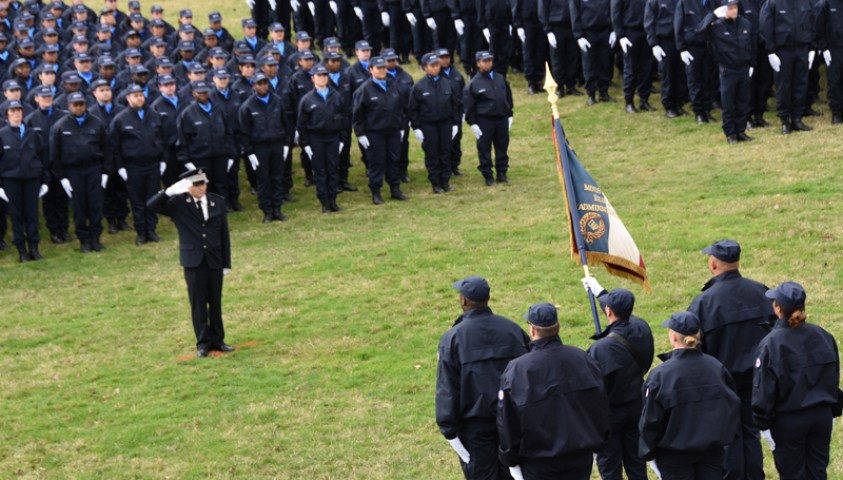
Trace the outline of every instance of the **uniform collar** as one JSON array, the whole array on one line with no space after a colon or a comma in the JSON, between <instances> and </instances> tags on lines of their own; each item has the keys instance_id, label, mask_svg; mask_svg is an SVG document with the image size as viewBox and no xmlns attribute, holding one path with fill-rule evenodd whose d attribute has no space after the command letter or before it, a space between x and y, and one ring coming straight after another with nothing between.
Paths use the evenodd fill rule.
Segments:
<instances>
[{"instance_id":1,"label":"uniform collar","mask_svg":"<svg viewBox=\"0 0 843 480\"><path fill-rule=\"evenodd\" d=\"M493 311L488 307L480 307L465 312L459 316L453 325L455 326L463 321L468 320L478 316L491 315Z\"/></svg>"},{"instance_id":2,"label":"uniform collar","mask_svg":"<svg viewBox=\"0 0 843 480\"><path fill-rule=\"evenodd\" d=\"M542 350L547 348L551 348L555 346L559 346L563 345L561 338L557 335L547 337L535 340L531 342L530 347L530 351Z\"/></svg>"},{"instance_id":3,"label":"uniform collar","mask_svg":"<svg viewBox=\"0 0 843 480\"><path fill-rule=\"evenodd\" d=\"M703 287L702 292L710 288L715 284L719 282L723 282L740 278L742 277L738 269L726 272L711 278Z\"/></svg>"},{"instance_id":4,"label":"uniform collar","mask_svg":"<svg viewBox=\"0 0 843 480\"><path fill-rule=\"evenodd\" d=\"M700 349L696 348L678 348L680 349L675 349L669 352L669 358L670 360L688 357L697 357L703 355L703 353Z\"/></svg>"}]
</instances>

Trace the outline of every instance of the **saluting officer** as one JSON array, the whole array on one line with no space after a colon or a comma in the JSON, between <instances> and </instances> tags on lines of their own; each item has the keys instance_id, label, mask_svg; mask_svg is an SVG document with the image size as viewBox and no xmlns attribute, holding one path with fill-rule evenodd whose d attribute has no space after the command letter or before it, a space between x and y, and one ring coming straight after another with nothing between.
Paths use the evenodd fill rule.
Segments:
<instances>
[{"instance_id":1,"label":"saluting officer","mask_svg":"<svg viewBox=\"0 0 843 480\"><path fill-rule=\"evenodd\" d=\"M655 460L663 480L691 478L698 480L720 480L724 479L723 458L723 447L732 443L740 429L740 401L735 392L734 382L726 368L714 358L705 354L699 349L701 330L699 318L691 312L680 312L674 314L661 325L669 328L669 341L674 350L670 352L668 360L651 371L643 386L644 405L639 426L640 433L639 454L645 461Z\"/></svg>"},{"instance_id":2,"label":"saluting officer","mask_svg":"<svg viewBox=\"0 0 843 480\"><path fill-rule=\"evenodd\" d=\"M704 285L702 293L693 300L688 310L699 318L705 341L702 346L702 351L718 359L730 373L734 381L736 391L741 400L740 422L742 427L734 441L725 449L725 465L727 478L763 478L763 458L758 429L752 418L751 406L752 386L752 372L757 345L769 330L769 326L775 317L769 302L764 295L768 287L742 276L739 270L741 249L739 244L733 240L721 240L704 249L702 253L708 255L708 268L713 277Z\"/></svg>"},{"instance_id":3,"label":"saluting officer","mask_svg":"<svg viewBox=\"0 0 843 480\"><path fill-rule=\"evenodd\" d=\"M647 480L646 464L637 455L639 437L638 426L643 405L642 386L646 372L651 368L654 354L654 341L651 329L646 322L632 314L635 298L630 291L620 288L609 291L604 290L593 276L582 278L584 286L594 292L610 324L600 335L594 337L597 341L586 351L599 365L611 409L610 417L611 431L606 447L597 452L597 462L602 478L609 480L622 479L624 468L630 480Z\"/></svg>"},{"instance_id":4,"label":"saluting officer","mask_svg":"<svg viewBox=\"0 0 843 480\"><path fill-rule=\"evenodd\" d=\"M799 283L785 282L766 293L778 318L772 331L763 339L758 348L753 377L752 411L759 428L769 429L775 443L774 460L781 479L826 479L829 460L829 448L834 417L839 417L843 408L843 392L838 387L840 379L840 360L837 345L833 336L821 327L806 322L806 293Z\"/></svg>"},{"instance_id":5,"label":"saluting officer","mask_svg":"<svg viewBox=\"0 0 843 480\"><path fill-rule=\"evenodd\" d=\"M597 363L579 348L562 344L559 334L559 325L556 308L551 303L539 303L531 306L525 317L529 321L530 352L510 361L500 379L497 423L500 440L499 456L502 463L509 467L514 480L553 478L584 480L590 479L593 462L592 452L602 447L610 435L609 402L603 384L603 376Z\"/></svg>"},{"instance_id":6,"label":"saluting officer","mask_svg":"<svg viewBox=\"0 0 843 480\"><path fill-rule=\"evenodd\" d=\"M530 339L519 325L504 317L495 315L489 307L490 289L488 282L482 277L472 276L454 283L454 288L460 292L460 302L463 312L451 328L441 337L438 347L437 383L435 396L436 418L440 431L458 455L465 478L469 480L506 478L505 468L497 458L500 444L496 424L496 400L503 372L510 361L526 353L529 349Z\"/></svg>"},{"instance_id":7,"label":"saluting officer","mask_svg":"<svg viewBox=\"0 0 843 480\"><path fill-rule=\"evenodd\" d=\"M463 105L465 118L476 138L479 161L478 169L482 174L487 186L494 186L496 182L510 183L507 174L509 167L508 147L509 143L509 132L513 118L513 103L511 90L505 76L492 70L493 56L489 51L481 51L476 54L477 72L463 91ZM493 177L492 148L493 143L495 148L495 158L494 167L498 178Z\"/></svg>"},{"instance_id":8,"label":"saluting officer","mask_svg":"<svg viewBox=\"0 0 843 480\"><path fill-rule=\"evenodd\" d=\"M410 124L425 153L425 164L434 193L451 192L453 189L449 183L452 171L451 161L452 143L458 132L458 125L461 121L460 103L458 99L462 92L455 89L453 83L440 74L441 68L439 58L433 52L422 56L422 64L426 75L414 85L410 96L408 109Z\"/></svg>"}]
</instances>

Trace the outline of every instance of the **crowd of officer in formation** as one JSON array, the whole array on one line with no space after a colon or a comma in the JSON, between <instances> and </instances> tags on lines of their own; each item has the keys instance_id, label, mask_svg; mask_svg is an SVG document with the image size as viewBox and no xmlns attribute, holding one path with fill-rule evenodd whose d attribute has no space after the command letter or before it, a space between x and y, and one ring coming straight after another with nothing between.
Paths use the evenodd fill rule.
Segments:
<instances>
[{"instance_id":1,"label":"crowd of officer in formation","mask_svg":"<svg viewBox=\"0 0 843 480\"><path fill-rule=\"evenodd\" d=\"M712 276L685 311L674 313L664 324L672 350L657 357L664 362L651 369L654 359L654 338L648 323L632 314L636 297L626 289L604 290L593 276L582 279L584 287L595 295L609 325L586 351L562 343L556 306L548 303L533 304L525 315L529 336L518 324L491 312L489 283L481 277L471 277L455 282L463 312L439 342L436 393L436 420L442 433L456 452L466 479L589 479L595 462L602 479L646 480L648 463L661 480L765 479L761 438L772 448L779 479L827 479L832 427L843 411L839 354L835 338L821 327L806 322L806 291L796 282L784 282L773 290L740 274L740 245L732 240L720 240L703 250Z\"/></svg>"},{"instance_id":2,"label":"crowd of officer in formation","mask_svg":"<svg viewBox=\"0 0 843 480\"><path fill-rule=\"evenodd\" d=\"M293 149L299 147L305 187L313 186L324 214L340 211L336 196L359 189L348 181L353 133L358 145L374 205L385 203L381 191L387 183L391 199L407 201L400 184L408 182L409 142L413 135L423 148L428 179L435 194L453 191L450 178L460 174L462 123L467 122L477 143L480 170L487 186L507 182L509 130L513 119L512 92L504 74L495 70L501 61L486 49L472 52L469 81L451 63L451 50L432 46L418 59L425 74L418 83L400 65L403 57L393 48L382 49L380 36L372 36L369 27L350 45L333 36L318 36L318 51L310 34L301 27L291 39L288 26L254 4L254 18L243 19L238 39L223 26L221 13L210 12L206 29L194 24L192 10L180 10L177 26L164 21L162 6L153 5L145 17L138 1L129 1L126 13L109 0L96 12L81 0L52 2L0 0L0 81L2 85L0 177L0 249L5 249L9 215L20 262L39 260L39 198L52 243L70 242L70 214L82 252L102 251L103 218L110 233L134 229L137 245L159 241L156 214L146 201L185 172L200 169L207 175L209 191L225 198L229 211L243 211L239 180L241 162L266 223L286 220L281 205L293 201ZM343 54L344 46L356 60L350 63Z\"/></svg>"}]
</instances>

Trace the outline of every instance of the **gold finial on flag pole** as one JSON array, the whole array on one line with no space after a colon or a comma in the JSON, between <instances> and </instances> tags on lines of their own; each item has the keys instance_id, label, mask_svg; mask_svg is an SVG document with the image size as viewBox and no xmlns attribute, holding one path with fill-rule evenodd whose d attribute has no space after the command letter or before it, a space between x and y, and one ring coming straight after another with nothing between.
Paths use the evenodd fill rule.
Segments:
<instances>
[{"instance_id":1,"label":"gold finial on flag pole","mask_svg":"<svg viewBox=\"0 0 843 480\"><path fill-rule=\"evenodd\" d=\"M547 99L551 106L553 119L559 119L559 114L557 104L559 98L557 94L558 85L554 81L549 64L545 61L546 73L544 86L544 90L548 92L548 96Z\"/></svg>"}]
</instances>

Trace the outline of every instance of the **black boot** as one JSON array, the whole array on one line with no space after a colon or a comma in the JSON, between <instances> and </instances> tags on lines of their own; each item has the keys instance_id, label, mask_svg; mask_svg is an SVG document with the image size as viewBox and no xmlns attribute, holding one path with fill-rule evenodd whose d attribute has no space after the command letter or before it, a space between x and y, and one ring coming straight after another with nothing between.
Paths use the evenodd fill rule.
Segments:
<instances>
[{"instance_id":1,"label":"black boot","mask_svg":"<svg viewBox=\"0 0 843 480\"><path fill-rule=\"evenodd\" d=\"M832 115L832 122L831 120L832 125L836 125L843 124L843 117L840 113L836 113Z\"/></svg>"},{"instance_id":2,"label":"black boot","mask_svg":"<svg viewBox=\"0 0 843 480\"><path fill-rule=\"evenodd\" d=\"M116 218L109 218L107 219L108 227L108 233L111 234L115 234L119 232L119 226Z\"/></svg>"},{"instance_id":3,"label":"black boot","mask_svg":"<svg viewBox=\"0 0 843 480\"><path fill-rule=\"evenodd\" d=\"M19 262L21 263L25 263L31 261L30 255L27 252L24 245L21 245L16 248L18 248L19 256Z\"/></svg>"},{"instance_id":4,"label":"black boot","mask_svg":"<svg viewBox=\"0 0 843 480\"><path fill-rule=\"evenodd\" d=\"M395 187L391 187L391 198L397 200L401 201L405 201L409 198L404 194L401 191L399 186L393 186Z\"/></svg>"},{"instance_id":5,"label":"black boot","mask_svg":"<svg viewBox=\"0 0 843 480\"><path fill-rule=\"evenodd\" d=\"M286 221L287 219L286 215L285 215L281 212L280 207L278 207L273 209L272 214L272 219L275 220L282 221Z\"/></svg>"},{"instance_id":6,"label":"black boot","mask_svg":"<svg viewBox=\"0 0 843 480\"><path fill-rule=\"evenodd\" d=\"M29 245L29 258L36 261L45 259L40 253L39 250L39 246L38 242L31 242Z\"/></svg>"},{"instance_id":7,"label":"black boot","mask_svg":"<svg viewBox=\"0 0 843 480\"><path fill-rule=\"evenodd\" d=\"M330 208L332 212L338 212L342 210L342 208L338 206L336 199L336 197L332 197L330 201Z\"/></svg>"},{"instance_id":8,"label":"black boot","mask_svg":"<svg viewBox=\"0 0 843 480\"><path fill-rule=\"evenodd\" d=\"M264 210L264 217L262 221L262 223L266 224L270 223L273 219L273 214L272 210Z\"/></svg>"},{"instance_id":9,"label":"black boot","mask_svg":"<svg viewBox=\"0 0 843 480\"><path fill-rule=\"evenodd\" d=\"M159 242L162 240L160 236L153 230L149 231L147 231L146 236L147 240L153 242Z\"/></svg>"},{"instance_id":10,"label":"black boot","mask_svg":"<svg viewBox=\"0 0 843 480\"><path fill-rule=\"evenodd\" d=\"M650 105L648 100L641 100L639 105L639 109L643 111L649 111L647 112L656 111L656 108L651 105Z\"/></svg>"},{"instance_id":11,"label":"black boot","mask_svg":"<svg viewBox=\"0 0 843 480\"><path fill-rule=\"evenodd\" d=\"M754 124L756 128L765 128L770 126L770 125L763 117L763 113L759 114L758 113L755 117Z\"/></svg>"},{"instance_id":12,"label":"black boot","mask_svg":"<svg viewBox=\"0 0 843 480\"><path fill-rule=\"evenodd\" d=\"M92 239L91 246L92 249L97 252L101 252L105 250L106 248L101 242L99 237L96 237Z\"/></svg>"},{"instance_id":13,"label":"black boot","mask_svg":"<svg viewBox=\"0 0 843 480\"><path fill-rule=\"evenodd\" d=\"M597 102L593 93L588 95L587 104L588 106L592 106L596 104Z\"/></svg>"},{"instance_id":14,"label":"black boot","mask_svg":"<svg viewBox=\"0 0 843 480\"><path fill-rule=\"evenodd\" d=\"M813 128L805 124L802 120L802 118L794 118L792 122L792 126L793 130L800 131L811 131L814 129Z\"/></svg>"},{"instance_id":15,"label":"black boot","mask_svg":"<svg viewBox=\"0 0 843 480\"><path fill-rule=\"evenodd\" d=\"M128 224L125 217L123 218L118 218L117 220L119 227L120 231L129 231L133 229L133 227Z\"/></svg>"},{"instance_id":16,"label":"black boot","mask_svg":"<svg viewBox=\"0 0 843 480\"><path fill-rule=\"evenodd\" d=\"M92 251L92 247L90 243L86 241L80 241L80 252L83 253L89 253Z\"/></svg>"},{"instance_id":17,"label":"black boot","mask_svg":"<svg viewBox=\"0 0 843 480\"><path fill-rule=\"evenodd\" d=\"M306 178L305 179L304 186L306 187L310 187L314 185L313 177L312 172L307 172L306 170L305 174Z\"/></svg>"},{"instance_id":18,"label":"black boot","mask_svg":"<svg viewBox=\"0 0 843 480\"><path fill-rule=\"evenodd\" d=\"M792 133L791 125L790 120L786 117L781 118L781 120L782 125L781 128L781 132L783 135L787 135Z\"/></svg>"},{"instance_id":19,"label":"black boot","mask_svg":"<svg viewBox=\"0 0 843 480\"><path fill-rule=\"evenodd\" d=\"M408 174L407 170L404 170L400 179L400 182L403 183L409 183L411 180Z\"/></svg>"},{"instance_id":20,"label":"black boot","mask_svg":"<svg viewBox=\"0 0 843 480\"><path fill-rule=\"evenodd\" d=\"M437 184L432 185L433 194L439 194L444 193L444 189L439 185Z\"/></svg>"},{"instance_id":21,"label":"black boot","mask_svg":"<svg viewBox=\"0 0 843 480\"><path fill-rule=\"evenodd\" d=\"M331 207L330 202L328 199L324 199L320 198L321 208L321 212L324 213L330 213L331 211Z\"/></svg>"},{"instance_id":22,"label":"black boot","mask_svg":"<svg viewBox=\"0 0 843 480\"><path fill-rule=\"evenodd\" d=\"M373 204L378 205L380 205L384 204L384 201L381 195L381 194L380 190L377 190L373 189L372 192L372 198Z\"/></svg>"}]
</instances>

